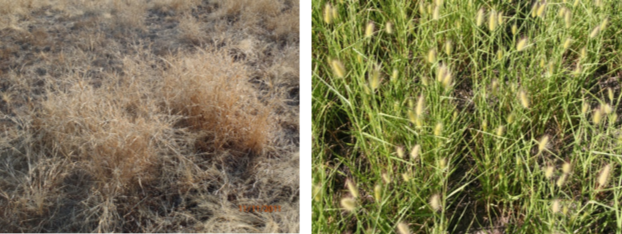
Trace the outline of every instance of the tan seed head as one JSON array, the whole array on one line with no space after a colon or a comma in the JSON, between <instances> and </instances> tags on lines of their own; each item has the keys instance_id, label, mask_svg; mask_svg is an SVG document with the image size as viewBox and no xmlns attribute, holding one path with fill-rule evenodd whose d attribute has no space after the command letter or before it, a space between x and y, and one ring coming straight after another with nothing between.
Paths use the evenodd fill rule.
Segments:
<instances>
[{"instance_id":1,"label":"tan seed head","mask_svg":"<svg viewBox=\"0 0 622 234\"><path fill-rule=\"evenodd\" d=\"M431 196L429 202L432 209L432 210L436 211L440 211L442 208L440 196L439 194L435 194Z\"/></svg>"},{"instance_id":2,"label":"tan seed head","mask_svg":"<svg viewBox=\"0 0 622 234\"><path fill-rule=\"evenodd\" d=\"M346 184L348 189L353 197L356 198L358 198L359 194L358 189L355 183L351 180L347 180Z\"/></svg>"},{"instance_id":3,"label":"tan seed head","mask_svg":"<svg viewBox=\"0 0 622 234\"><path fill-rule=\"evenodd\" d=\"M356 200L352 198L343 198L341 201L341 206L346 210L350 212L351 212L355 211L357 207L356 204Z\"/></svg>"},{"instance_id":4,"label":"tan seed head","mask_svg":"<svg viewBox=\"0 0 622 234\"><path fill-rule=\"evenodd\" d=\"M398 231L399 234L409 234L411 233L407 223L403 222L402 222L400 223L399 223L397 227Z\"/></svg>"},{"instance_id":5,"label":"tan seed head","mask_svg":"<svg viewBox=\"0 0 622 234\"><path fill-rule=\"evenodd\" d=\"M601 171L598 177L598 181L597 181L600 187L605 187L608 181L611 169L611 164L607 164Z\"/></svg>"}]
</instances>

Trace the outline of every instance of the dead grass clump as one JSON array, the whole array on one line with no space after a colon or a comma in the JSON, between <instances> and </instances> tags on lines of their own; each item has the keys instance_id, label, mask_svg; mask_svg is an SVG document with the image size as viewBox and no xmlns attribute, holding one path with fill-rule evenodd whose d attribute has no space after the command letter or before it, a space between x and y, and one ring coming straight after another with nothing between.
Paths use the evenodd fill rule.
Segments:
<instances>
[{"instance_id":1,"label":"dead grass clump","mask_svg":"<svg viewBox=\"0 0 622 234\"><path fill-rule=\"evenodd\" d=\"M130 86L126 88L113 89L107 88L95 90L83 81L79 79L68 92L57 92L49 94L47 100L43 101L41 110L33 122L40 135L40 142L45 151L53 155L60 155L75 161L80 161L87 165L95 178L102 184L112 184L116 190L121 191L153 179L153 173L158 162L158 143L166 136L165 132L171 127L172 121L157 115L147 114L149 109L155 109L155 104L146 100L141 100L137 86ZM142 115L136 108L143 109Z\"/></svg>"},{"instance_id":2,"label":"dead grass clump","mask_svg":"<svg viewBox=\"0 0 622 234\"><path fill-rule=\"evenodd\" d=\"M236 1L220 0L216 3L221 7L217 15L226 17L229 21L236 22L237 28L245 28L256 27L258 23L270 17L276 16L281 10L283 6L282 1L266 0L242 0Z\"/></svg>"},{"instance_id":3,"label":"dead grass clump","mask_svg":"<svg viewBox=\"0 0 622 234\"><path fill-rule=\"evenodd\" d=\"M290 41L294 41L298 40L299 36L299 2L295 1L289 9L273 17L269 18L266 22L266 26L268 30L273 31L273 37L280 40Z\"/></svg>"},{"instance_id":4,"label":"dead grass clump","mask_svg":"<svg viewBox=\"0 0 622 234\"><path fill-rule=\"evenodd\" d=\"M246 9L245 7L244 15L260 15L266 17L272 17L278 14L281 10L283 6L283 1L265 0L247 0Z\"/></svg>"},{"instance_id":5,"label":"dead grass clump","mask_svg":"<svg viewBox=\"0 0 622 234\"><path fill-rule=\"evenodd\" d=\"M179 19L179 24L178 26L180 31L179 36L180 41L188 43L195 45L199 45L205 40L206 36L206 32L197 21L191 14L187 14Z\"/></svg>"},{"instance_id":6,"label":"dead grass clump","mask_svg":"<svg viewBox=\"0 0 622 234\"><path fill-rule=\"evenodd\" d=\"M234 62L232 58L223 51L201 51L191 55L169 58L171 68L164 73L162 95L167 105L172 109L188 117L186 122L191 128L207 132L207 137L212 139L214 148L221 149L231 146L241 149L249 149L259 154L268 142L273 127L269 119L270 113L269 108L258 101L254 91L248 82L249 77L244 64Z\"/></svg>"},{"instance_id":7,"label":"dead grass clump","mask_svg":"<svg viewBox=\"0 0 622 234\"><path fill-rule=\"evenodd\" d=\"M43 5L47 2L46 1L26 0L22 0L18 1L14 0L0 0L0 11L0 15L8 15L15 14L23 16L27 15L29 10L41 7Z\"/></svg>"},{"instance_id":8,"label":"dead grass clump","mask_svg":"<svg viewBox=\"0 0 622 234\"><path fill-rule=\"evenodd\" d=\"M267 69L267 71L271 77L272 77L277 81L274 83L285 84L298 87L299 81L298 77L299 71L299 52L298 47L292 46L287 46L287 47L278 49L274 49L272 53L276 55L271 67Z\"/></svg>"},{"instance_id":9,"label":"dead grass clump","mask_svg":"<svg viewBox=\"0 0 622 234\"><path fill-rule=\"evenodd\" d=\"M31 43L32 44L36 46L43 46L48 44L48 37L49 37L45 29L39 28L35 29L30 33L32 34Z\"/></svg>"},{"instance_id":10,"label":"dead grass clump","mask_svg":"<svg viewBox=\"0 0 622 234\"><path fill-rule=\"evenodd\" d=\"M240 14L245 5L248 2L243 0L239 1L231 1L221 0L217 2L221 8L219 13L230 17Z\"/></svg>"},{"instance_id":11,"label":"dead grass clump","mask_svg":"<svg viewBox=\"0 0 622 234\"><path fill-rule=\"evenodd\" d=\"M250 37L237 42L237 43L233 48L232 54L234 54L234 58L243 58L247 61L256 61L258 57L257 55L261 52L258 48L258 41L253 38L254 37Z\"/></svg>"},{"instance_id":12,"label":"dead grass clump","mask_svg":"<svg viewBox=\"0 0 622 234\"><path fill-rule=\"evenodd\" d=\"M145 30L145 21L147 14L148 4L143 0L113 0L112 7L112 11L113 19L115 19L115 26L124 29L134 29Z\"/></svg>"}]
</instances>

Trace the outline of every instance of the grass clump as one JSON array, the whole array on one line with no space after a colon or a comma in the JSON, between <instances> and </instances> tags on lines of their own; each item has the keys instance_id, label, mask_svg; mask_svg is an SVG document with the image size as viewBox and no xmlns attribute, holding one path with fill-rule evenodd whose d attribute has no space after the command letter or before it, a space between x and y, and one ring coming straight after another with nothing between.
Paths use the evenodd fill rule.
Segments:
<instances>
[{"instance_id":1,"label":"grass clump","mask_svg":"<svg viewBox=\"0 0 622 234\"><path fill-rule=\"evenodd\" d=\"M619 196L622 192L619 173L621 165L620 80L622 73L619 53L622 43L617 35L622 29L618 3L614 1L451 1L317 1L313 2L313 182L315 191L313 205L313 231L319 233L504 233L614 233L622 229ZM344 213L342 199L351 199L356 208ZM359 196L353 196L347 187L348 181L356 181ZM368 30L368 22L373 22L374 30ZM339 8L337 16L328 13Z\"/></svg>"},{"instance_id":2,"label":"grass clump","mask_svg":"<svg viewBox=\"0 0 622 234\"><path fill-rule=\"evenodd\" d=\"M180 113L188 117L185 121L193 129L209 132L209 138L213 139L215 148L221 150L232 144L237 147L244 149L250 149L260 154L271 137L272 127L269 108L258 100L257 95L253 94L253 87L247 82L249 75L244 64L234 62L232 58L221 52L212 52L202 51L192 55L171 58L171 67L164 73L163 88L162 92L168 106L176 113Z\"/></svg>"}]
</instances>

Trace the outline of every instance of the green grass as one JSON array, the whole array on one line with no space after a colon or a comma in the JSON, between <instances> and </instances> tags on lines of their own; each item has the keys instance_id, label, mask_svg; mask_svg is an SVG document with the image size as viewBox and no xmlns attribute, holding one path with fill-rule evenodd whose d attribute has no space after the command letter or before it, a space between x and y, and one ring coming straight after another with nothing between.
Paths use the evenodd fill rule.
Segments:
<instances>
[{"instance_id":1,"label":"green grass","mask_svg":"<svg viewBox=\"0 0 622 234\"><path fill-rule=\"evenodd\" d=\"M313 0L313 233L376 233L399 232L428 233L502 232L515 233L620 233L622 229L622 132L620 79L622 75L622 30L621 3L613 0L578 0L537 2L525 1L406 1ZM502 20L490 21L493 9ZM415 145L421 149L416 158L411 157ZM484 12L480 26L477 15L481 8ZM348 207L348 199L355 199L355 208ZM609 175L607 183L601 185L598 180ZM609 164L609 173L600 175Z\"/></svg>"}]
</instances>

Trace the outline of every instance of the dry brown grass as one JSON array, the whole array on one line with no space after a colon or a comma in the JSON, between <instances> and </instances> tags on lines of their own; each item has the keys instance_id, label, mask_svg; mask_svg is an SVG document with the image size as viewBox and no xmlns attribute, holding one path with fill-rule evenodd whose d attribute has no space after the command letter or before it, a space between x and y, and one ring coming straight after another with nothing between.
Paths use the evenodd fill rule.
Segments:
<instances>
[{"instance_id":1,"label":"dry brown grass","mask_svg":"<svg viewBox=\"0 0 622 234\"><path fill-rule=\"evenodd\" d=\"M153 9L155 9L159 10L163 12L171 11L171 9L175 13L180 13L185 12L192 9L196 9L197 7L201 5L201 0L187 0L183 1L171 0L155 0L151 2Z\"/></svg>"},{"instance_id":2,"label":"dry brown grass","mask_svg":"<svg viewBox=\"0 0 622 234\"><path fill-rule=\"evenodd\" d=\"M179 40L195 45L199 45L204 42L207 34L204 28L202 28L200 23L190 14L186 14L179 20L179 24L178 26L180 30L179 36Z\"/></svg>"},{"instance_id":3,"label":"dry brown grass","mask_svg":"<svg viewBox=\"0 0 622 234\"><path fill-rule=\"evenodd\" d=\"M164 74L164 85L162 94L169 107L176 113L182 113L190 118L186 119L187 124L194 129L208 133L213 142L214 148L220 150L225 148L236 147L242 149L250 149L256 153L262 153L264 146L268 141L273 128L269 108L259 101L249 82L249 74L244 64L235 62L232 58L219 51L202 51L188 56L176 56L168 59L170 67Z\"/></svg>"},{"instance_id":4,"label":"dry brown grass","mask_svg":"<svg viewBox=\"0 0 622 234\"><path fill-rule=\"evenodd\" d=\"M66 0L0 1L0 101L0 232L299 232L298 142L298 50L297 25L298 3L291 1L242 1L237 6L232 2L150 0L138 1L119 0L101 1ZM281 207L281 212L239 212L239 205L276 205Z\"/></svg>"}]
</instances>

